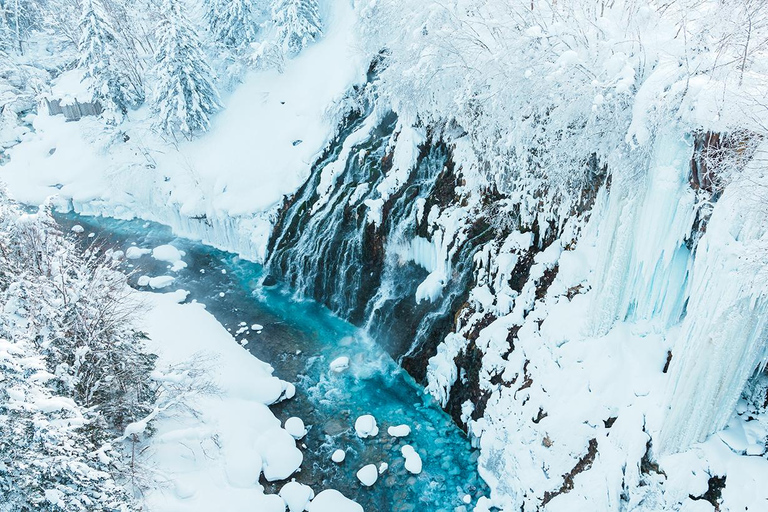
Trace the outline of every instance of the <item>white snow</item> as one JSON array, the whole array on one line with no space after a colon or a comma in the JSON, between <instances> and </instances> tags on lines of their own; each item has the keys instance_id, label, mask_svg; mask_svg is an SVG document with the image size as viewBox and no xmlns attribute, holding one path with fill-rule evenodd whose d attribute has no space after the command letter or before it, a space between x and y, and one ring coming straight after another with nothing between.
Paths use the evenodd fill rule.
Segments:
<instances>
[{"instance_id":1,"label":"white snow","mask_svg":"<svg viewBox=\"0 0 768 512\"><path fill-rule=\"evenodd\" d=\"M422 470L422 460L419 454L415 450L412 446L408 445L404 445L401 449L401 453L405 459L405 467L407 471L413 474L420 474Z\"/></svg>"},{"instance_id":2,"label":"white snow","mask_svg":"<svg viewBox=\"0 0 768 512\"><path fill-rule=\"evenodd\" d=\"M291 417L286 420L284 427L287 432L296 439L298 440L302 438L306 435L307 431L305 427L304 423L302 419L297 417Z\"/></svg>"},{"instance_id":3,"label":"white snow","mask_svg":"<svg viewBox=\"0 0 768 512\"><path fill-rule=\"evenodd\" d=\"M324 16L325 36L293 59L287 60L282 74L276 70L253 71L246 74L233 92L222 97L225 109L213 118L210 131L197 139L172 145L149 130L153 117L147 106L136 111L118 128L131 138L126 142L105 132L101 120L92 116L74 123L66 123L63 116L39 115L34 120L34 130L9 151L10 161L3 167L0 175L17 199L37 205L50 195L58 195L62 207L70 206L79 212L129 218L136 216L170 225L177 234L200 240L255 260L263 260L271 226L271 214L284 195L294 192L307 176L311 165L335 133L337 119L326 110L354 84L363 82L369 62L354 42L357 16L350 2L331 2ZM57 82L57 95L78 96L84 86L67 72Z\"/></svg>"},{"instance_id":4,"label":"white snow","mask_svg":"<svg viewBox=\"0 0 768 512\"><path fill-rule=\"evenodd\" d=\"M337 449L332 453L331 460L336 463L340 463L344 461L346 457L346 453L345 451L341 449Z\"/></svg>"},{"instance_id":5,"label":"white snow","mask_svg":"<svg viewBox=\"0 0 768 512\"><path fill-rule=\"evenodd\" d=\"M307 511L310 512L363 512L364 509L358 504L342 495L341 493L335 490L324 490L317 495L308 506Z\"/></svg>"},{"instance_id":6,"label":"white snow","mask_svg":"<svg viewBox=\"0 0 768 512\"><path fill-rule=\"evenodd\" d=\"M83 226L79 225L75 224L77 225L72 226L71 231L75 233L80 234L84 232L84 230Z\"/></svg>"},{"instance_id":7,"label":"white snow","mask_svg":"<svg viewBox=\"0 0 768 512\"><path fill-rule=\"evenodd\" d=\"M358 417L354 426L357 437L364 438L375 437L379 432L376 420L372 415L363 415Z\"/></svg>"},{"instance_id":8,"label":"white snow","mask_svg":"<svg viewBox=\"0 0 768 512\"><path fill-rule=\"evenodd\" d=\"M303 460L303 454L296 446L295 440L293 436L285 430L281 428L274 428L262 434L256 441L256 447L262 458L262 471L265 478L269 481L273 481L286 479L299 469Z\"/></svg>"},{"instance_id":9,"label":"white snow","mask_svg":"<svg viewBox=\"0 0 768 512\"><path fill-rule=\"evenodd\" d=\"M148 286L150 283L150 277L145 275L143 275L138 278L137 282L138 286Z\"/></svg>"},{"instance_id":10,"label":"white snow","mask_svg":"<svg viewBox=\"0 0 768 512\"><path fill-rule=\"evenodd\" d=\"M182 259L184 252L179 250L171 245L162 245L154 248L152 251L152 256L155 260L166 262L171 264L171 270L176 271L180 270L186 267L187 265Z\"/></svg>"},{"instance_id":11,"label":"white snow","mask_svg":"<svg viewBox=\"0 0 768 512\"><path fill-rule=\"evenodd\" d=\"M284 485L280 490L279 495L284 501L288 508L289 512L303 512L307 507L309 503L314 497L314 492L309 486L293 481Z\"/></svg>"},{"instance_id":12,"label":"white snow","mask_svg":"<svg viewBox=\"0 0 768 512\"><path fill-rule=\"evenodd\" d=\"M174 277L170 276L159 276L150 278L147 282L149 286L153 289L160 289L165 288L171 285L175 279Z\"/></svg>"},{"instance_id":13,"label":"white snow","mask_svg":"<svg viewBox=\"0 0 768 512\"><path fill-rule=\"evenodd\" d=\"M126 249L125 254L126 258L130 260L134 260L138 259L147 254L150 254L152 251L149 249L140 248L135 246L132 246Z\"/></svg>"},{"instance_id":14,"label":"white snow","mask_svg":"<svg viewBox=\"0 0 768 512\"><path fill-rule=\"evenodd\" d=\"M397 437L405 437L409 435L412 429L407 425L398 425L396 426L390 426L387 431L390 436Z\"/></svg>"},{"instance_id":15,"label":"white snow","mask_svg":"<svg viewBox=\"0 0 768 512\"><path fill-rule=\"evenodd\" d=\"M154 424L157 431L150 442L151 464L174 484L174 492L170 493L160 487L147 494L147 508L154 512L195 512L201 510L245 510L253 507L266 512L285 510L285 505L280 497L264 495L258 480L264 464L265 475L279 472L287 477L300 465L302 456L290 434L284 430L267 406L280 398L287 384L272 376L272 368L253 357L239 345L202 305L197 303L179 304L177 294L142 293L141 298L149 306L141 328L150 336L150 348L159 354L158 368L187 363L191 360L204 364L206 372L216 387L215 393L190 396L190 405L197 411L196 416L179 414L158 417Z\"/></svg>"},{"instance_id":16,"label":"white snow","mask_svg":"<svg viewBox=\"0 0 768 512\"><path fill-rule=\"evenodd\" d=\"M374 485L378 478L379 473L375 464L368 464L357 471L356 475L358 479L364 486L369 487Z\"/></svg>"}]
</instances>

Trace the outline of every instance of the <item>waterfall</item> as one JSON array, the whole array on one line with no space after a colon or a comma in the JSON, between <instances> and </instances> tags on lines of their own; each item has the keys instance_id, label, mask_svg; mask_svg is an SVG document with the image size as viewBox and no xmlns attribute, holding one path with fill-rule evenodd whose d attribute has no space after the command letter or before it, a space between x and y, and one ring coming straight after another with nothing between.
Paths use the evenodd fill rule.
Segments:
<instances>
[{"instance_id":1,"label":"waterfall","mask_svg":"<svg viewBox=\"0 0 768 512\"><path fill-rule=\"evenodd\" d=\"M393 113L372 110L348 120L329 153L316 164L309 179L283 209L270 242L265 274L283 282L299 294L322 302L338 315L366 329L418 380L423 379L429 354L453 327L453 314L466 299L473 270L472 257L481 243L488 240L490 231L484 222L470 219L466 208L457 206L458 177L449 147L439 140L434 140L412 122L398 119ZM436 222L443 213L451 222Z\"/></svg>"}]
</instances>

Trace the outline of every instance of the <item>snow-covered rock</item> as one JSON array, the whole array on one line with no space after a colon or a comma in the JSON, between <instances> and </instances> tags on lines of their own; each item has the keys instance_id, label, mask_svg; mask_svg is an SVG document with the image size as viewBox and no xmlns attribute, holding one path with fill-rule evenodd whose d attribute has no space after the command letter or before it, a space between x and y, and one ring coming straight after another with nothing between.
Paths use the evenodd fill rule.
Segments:
<instances>
[{"instance_id":1,"label":"snow-covered rock","mask_svg":"<svg viewBox=\"0 0 768 512\"><path fill-rule=\"evenodd\" d=\"M349 368L350 362L348 356L342 356L335 359L330 363L329 368L333 371L337 373L343 372L345 370Z\"/></svg>"},{"instance_id":2,"label":"snow-covered rock","mask_svg":"<svg viewBox=\"0 0 768 512\"><path fill-rule=\"evenodd\" d=\"M295 439L285 430L281 428L274 428L262 434L256 441L257 448L262 458L263 463L262 470L265 478L269 481L284 480L291 476L294 472L298 470L303 460L303 454L296 446Z\"/></svg>"},{"instance_id":3,"label":"snow-covered rock","mask_svg":"<svg viewBox=\"0 0 768 512\"><path fill-rule=\"evenodd\" d=\"M346 453L345 451L341 449L337 449L332 453L331 458L332 461L338 464L344 461L346 457Z\"/></svg>"},{"instance_id":4,"label":"snow-covered rock","mask_svg":"<svg viewBox=\"0 0 768 512\"><path fill-rule=\"evenodd\" d=\"M315 495L313 490L308 486L295 481L291 481L283 486L278 494L284 501L288 508L289 512L303 512Z\"/></svg>"},{"instance_id":5,"label":"snow-covered rock","mask_svg":"<svg viewBox=\"0 0 768 512\"><path fill-rule=\"evenodd\" d=\"M375 464L368 464L357 471L356 475L358 479L364 486L369 487L375 484L378 478L379 473L377 468Z\"/></svg>"},{"instance_id":6,"label":"snow-covered rock","mask_svg":"<svg viewBox=\"0 0 768 512\"><path fill-rule=\"evenodd\" d=\"M406 470L413 474L420 474L422 470L422 460L420 456L411 445L406 445L401 448L401 452L405 459L405 466Z\"/></svg>"},{"instance_id":7,"label":"snow-covered rock","mask_svg":"<svg viewBox=\"0 0 768 512\"><path fill-rule=\"evenodd\" d=\"M297 440L302 438L306 435L307 431L304 424L303 420L297 417L291 417L286 420L284 427L287 432Z\"/></svg>"},{"instance_id":8,"label":"snow-covered rock","mask_svg":"<svg viewBox=\"0 0 768 512\"><path fill-rule=\"evenodd\" d=\"M157 277L153 277L148 279L147 284L153 289L160 289L165 288L169 286L174 282L175 278L171 276L159 276Z\"/></svg>"},{"instance_id":9,"label":"snow-covered rock","mask_svg":"<svg viewBox=\"0 0 768 512\"><path fill-rule=\"evenodd\" d=\"M310 503L307 509L308 512L364 512L362 506L344 496L338 491L330 489L319 493Z\"/></svg>"},{"instance_id":10,"label":"snow-covered rock","mask_svg":"<svg viewBox=\"0 0 768 512\"><path fill-rule=\"evenodd\" d=\"M148 249L141 248L134 246L130 246L132 247L127 248L125 252L126 258L130 260L134 260L138 259L147 254L150 254L152 251Z\"/></svg>"},{"instance_id":11,"label":"snow-covered rock","mask_svg":"<svg viewBox=\"0 0 768 512\"><path fill-rule=\"evenodd\" d=\"M411 430L409 426L404 424L402 425L392 426L388 427L387 431L390 436L395 437L405 437L411 434Z\"/></svg>"},{"instance_id":12,"label":"snow-covered rock","mask_svg":"<svg viewBox=\"0 0 768 512\"><path fill-rule=\"evenodd\" d=\"M362 415L356 419L354 428L357 436L364 439L364 438L375 437L379 432L376 420L372 415Z\"/></svg>"},{"instance_id":13,"label":"snow-covered rock","mask_svg":"<svg viewBox=\"0 0 768 512\"><path fill-rule=\"evenodd\" d=\"M186 267L187 265L182 259L184 253L173 246L167 244L156 247L152 250L152 256L155 260L166 262L171 264L171 270L176 271Z\"/></svg>"}]
</instances>

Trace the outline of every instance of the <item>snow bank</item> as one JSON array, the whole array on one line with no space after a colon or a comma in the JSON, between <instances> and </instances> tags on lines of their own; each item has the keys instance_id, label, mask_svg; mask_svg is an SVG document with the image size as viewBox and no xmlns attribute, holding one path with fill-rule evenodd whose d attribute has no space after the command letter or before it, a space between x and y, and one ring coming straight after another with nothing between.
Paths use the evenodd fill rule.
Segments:
<instances>
[{"instance_id":1,"label":"snow bank","mask_svg":"<svg viewBox=\"0 0 768 512\"><path fill-rule=\"evenodd\" d=\"M205 371L217 388L214 394L193 396L190 404L197 412L198 417L179 415L158 418L155 422L156 434L151 438L149 451L155 469L173 483L172 493L161 489L151 490L147 496L148 509L154 512L177 512L221 509L244 510L259 504L264 511L284 510L285 505L280 497L264 495L258 480L263 468L265 476L290 475L300 464L302 456L291 435L280 427L280 423L267 406L278 398L286 384L274 377L270 366L257 360L235 342L229 333L199 303L179 304L175 294L142 293L142 300L149 306L141 328L150 336L149 347L159 355L158 368L189 363L191 359L205 365ZM259 440L268 440L269 448L259 446Z\"/></svg>"},{"instance_id":2,"label":"snow bank","mask_svg":"<svg viewBox=\"0 0 768 512\"><path fill-rule=\"evenodd\" d=\"M279 492L280 497L284 500L285 504L290 512L304 512L309 503L314 497L314 492L309 486L293 481L284 485Z\"/></svg>"}]
</instances>

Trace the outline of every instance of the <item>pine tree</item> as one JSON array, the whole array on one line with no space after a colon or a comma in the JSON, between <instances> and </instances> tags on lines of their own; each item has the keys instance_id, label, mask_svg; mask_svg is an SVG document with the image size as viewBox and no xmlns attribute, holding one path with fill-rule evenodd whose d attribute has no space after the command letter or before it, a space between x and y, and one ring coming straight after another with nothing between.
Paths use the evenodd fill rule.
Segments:
<instances>
[{"instance_id":1,"label":"pine tree","mask_svg":"<svg viewBox=\"0 0 768 512\"><path fill-rule=\"evenodd\" d=\"M114 30L103 14L101 6L97 4L95 0L85 0L82 5L83 11L80 23L79 60L79 65L84 71L83 79L90 79L94 100L98 100L109 110L125 114L130 103L130 96L127 91L128 86L124 75L120 72L116 56L118 41Z\"/></svg>"},{"instance_id":2,"label":"pine tree","mask_svg":"<svg viewBox=\"0 0 768 512\"><path fill-rule=\"evenodd\" d=\"M215 39L228 48L235 50L242 50L256 40L257 31L255 6L252 0L206 0L204 4L205 10L205 16Z\"/></svg>"},{"instance_id":3,"label":"pine tree","mask_svg":"<svg viewBox=\"0 0 768 512\"><path fill-rule=\"evenodd\" d=\"M181 11L179 0L163 0L163 17L157 28L156 74L157 82L154 96L153 109L158 116L156 127L165 132L173 135L178 131L188 139L198 132L207 130L210 125L210 116L221 108L219 96L213 81L213 75L210 67L207 63L197 34Z\"/></svg>"},{"instance_id":4,"label":"pine tree","mask_svg":"<svg viewBox=\"0 0 768 512\"><path fill-rule=\"evenodd\" d=\"M272 9L272 16L277 28L277 41L287 55L292 56L297 54L307 45L322 35L321 22L317 0L277 0Z\"/></svg>"}]
</instances>

